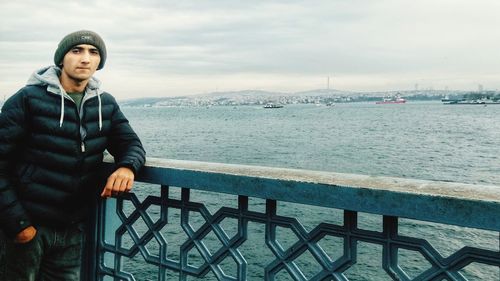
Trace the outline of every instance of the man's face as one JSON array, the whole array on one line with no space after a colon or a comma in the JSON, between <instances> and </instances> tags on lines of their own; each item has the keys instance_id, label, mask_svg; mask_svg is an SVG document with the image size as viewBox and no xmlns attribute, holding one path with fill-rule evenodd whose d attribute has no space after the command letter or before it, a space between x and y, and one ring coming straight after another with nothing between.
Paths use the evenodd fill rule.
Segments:
<instances>
[{"instance_id":1,"label":"man's face","mask_svg":"<svg viewBox=\"0 0 500 281\"><path fill-rule=\"evenodd\" d=\"M97 69L99 65L101 58L98 50L95 46L86 44L82 44L73 47L68 53L64 56L62 64L63 64L62 71L70 78L77 81L85 81L91 78Z\"/></svg>"}]
</instances>

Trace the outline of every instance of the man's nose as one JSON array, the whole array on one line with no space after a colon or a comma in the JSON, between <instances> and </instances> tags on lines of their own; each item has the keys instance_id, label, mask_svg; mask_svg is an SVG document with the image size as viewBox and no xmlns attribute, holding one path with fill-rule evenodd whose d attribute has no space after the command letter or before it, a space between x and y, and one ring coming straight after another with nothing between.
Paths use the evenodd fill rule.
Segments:
<instances>
[{"instance_id":1,"label":"man's nose","mask_svg":"<svg viewBox=\"0 0 500 281\"><path fill-rule=\"evenodd\" d=\"M87 63L90 62L90 53L86 51L85 50L82 54L81 60L83 63Z\"/></svg>"}]
</instances>

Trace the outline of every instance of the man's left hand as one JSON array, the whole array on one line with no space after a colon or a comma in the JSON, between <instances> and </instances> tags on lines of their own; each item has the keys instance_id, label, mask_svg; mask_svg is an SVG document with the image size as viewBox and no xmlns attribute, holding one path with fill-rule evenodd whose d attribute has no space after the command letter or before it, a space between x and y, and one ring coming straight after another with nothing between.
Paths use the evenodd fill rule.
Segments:
<instances>
[{"instance_id":1,"label":"man's left hand","mask_svg":"<svg viewBox=\"0 0 500 281\"><path fill-rule=\"evenodd\" d=\"M106 198L120 194L120 193L129 192L132 188L134 181L134 174L131 169L124 167L120 167L113 173L108 177L106 185L101 193L101 197Z\"/></svg>"}]
</instances>

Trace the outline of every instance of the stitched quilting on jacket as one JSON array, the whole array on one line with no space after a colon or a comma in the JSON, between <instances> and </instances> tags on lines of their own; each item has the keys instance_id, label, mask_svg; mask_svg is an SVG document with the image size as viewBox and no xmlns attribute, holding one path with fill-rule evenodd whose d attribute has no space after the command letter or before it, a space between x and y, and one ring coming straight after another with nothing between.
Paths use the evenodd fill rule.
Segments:
<instances>
[{"instance_id":1,"label":"stitched quilting on jacket","mask_svg":"<svg viewBox=\"0 0 500 281\"><path fill-rule=\"evenodd\" d=\"M59 82L60 69L56 67L48 67L34 73L27 85L6 101L0 114L0 227L8 236L13 237L23 229L30 225L41 225L62 226L80 221L87 215L86 207L91 198L97 196L103 187L99 180L99 171L105 150L114 156L117 167L128 167L137 173L145 161L145 152L138 137L121 111L115 99L109 94L99 90L99 82L94 77L89 81L80 109L64 91Z\"/></svg>"}]
</instances>

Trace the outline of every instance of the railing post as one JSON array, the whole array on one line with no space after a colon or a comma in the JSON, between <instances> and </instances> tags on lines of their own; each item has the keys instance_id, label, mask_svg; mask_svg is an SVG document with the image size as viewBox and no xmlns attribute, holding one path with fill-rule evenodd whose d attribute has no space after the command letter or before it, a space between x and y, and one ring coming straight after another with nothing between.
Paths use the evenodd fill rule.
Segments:
<instances>
[{"instance_id":1,"label":"railing post","mask_svg":"<svg viewBox=\"0 0 500 281\"><path fill-rule=\"evenodd\" d=\"M85 225L84 232L83 255L82 261L81 280L90 281L96 281L97 274L98 248L97 250L98 244L97 243L98 239L97 235L98 231L99 209L98 199L91 204L89 211L89 220Z\"/></svg>"}]
</instances>

